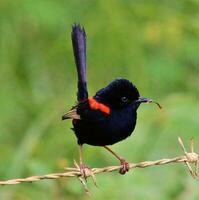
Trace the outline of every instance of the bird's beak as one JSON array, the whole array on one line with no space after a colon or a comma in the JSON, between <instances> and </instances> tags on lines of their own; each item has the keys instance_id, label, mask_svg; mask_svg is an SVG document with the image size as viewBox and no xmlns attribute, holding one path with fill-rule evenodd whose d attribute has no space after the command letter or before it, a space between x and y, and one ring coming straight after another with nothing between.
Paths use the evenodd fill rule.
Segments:
<instances>
[{"instance_id":1,"label":"bird's beak","mask_svg":"<svg viewBox=\"0 0 199 200\"><path fill-rule=\"evenodd\" d=\"M155 103L161 110L162 107L159 103L151 99L144 97L139 97L139 100L138 98L137 102L144 103Z\"/></svg>"}]
</instances>

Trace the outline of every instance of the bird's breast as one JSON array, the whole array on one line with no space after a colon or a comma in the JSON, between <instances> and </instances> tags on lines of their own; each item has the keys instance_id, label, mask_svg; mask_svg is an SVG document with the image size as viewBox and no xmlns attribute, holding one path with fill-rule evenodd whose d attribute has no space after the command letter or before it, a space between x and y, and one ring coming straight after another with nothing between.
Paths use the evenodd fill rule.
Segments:
<instances>
[{"instance_id":1,"label":"bird's breast","mask_svg":"<svg viewBox=\"0 0 199 200\"><path fill-rule=\"evenodd\" d=\"M123 109L123 110L116 111L118 110L112 110L111 114L107 117L103 119L99 120L77 120L77 122L73 124L75 133L78 138L78 142L83 144L84 143L85 143L98 146L111 145L120 141L130 136L133 131L135 127L137 115L135 111L132 111L132 109Z\"/></svg>"},{"instance_id":2,"label":"bird's breast","mask_svg":"<svg viewBox=\"0 0 199 200\"><path fill-rule=\"evenodd\" d=\"M133 131L135 127L136 122L137 114L136 112L132 112L132 110L124 109L122 112L116 111L113 112L111 117L109 119L108 126L108 130L112 130L109 132L116 137L121 138L119 139L124 139L130 135Z\"/></svg>"}]
</instances>

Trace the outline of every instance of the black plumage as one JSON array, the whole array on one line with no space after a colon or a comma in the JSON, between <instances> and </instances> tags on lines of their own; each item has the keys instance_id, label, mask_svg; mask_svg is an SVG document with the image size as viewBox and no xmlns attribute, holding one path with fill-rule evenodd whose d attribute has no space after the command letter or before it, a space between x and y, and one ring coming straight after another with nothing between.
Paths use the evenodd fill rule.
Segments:
<instances>
[{"instance_id":1,"label":"black plumage","mask_svg":"<svg viewBox=\"0 0 199 200\"><path fill-rule=\"evenodd\" d=\"M88 100L78 104L77 109L77 114L80 116L81 120L73 120L74 131L78 139L78 144L84 144L84 143L92 145L99 146L111 145L122 140L131 135L135 127L137 115L136 111L140 104L139 100L139 95L138 91L132 83L125 79L116 79L107 86L96 93L96 94L93 98L98 102L102 103L110 108L110 113L108 114L99 110L94 110L90 108Z\"/></svg>"},{"instance_id":2,"label":"black plumage","mask_svg":"<svg viewBox=\"0 0 199 200\"><path fill-rule=\"evenodd\" d=\"M77 97L78 101L81 101L87 98L88 98L87 86L86 75L86 34L84 28L81 28L80 25L76 25L76 23L72 28L72 32L71 34L73 49L76 66L77 70L78 78L78 90Z\"/></svg>"},{"instance_id":3,"label":"black plumage","mask_svg":"<svg viewBox=\"0 0 199 200\"><path fill-rule=\"evenodd\" d=\"M76 106L72 107L72 109L63 115L62 119L73 119L73 129L80 147L80 164L83 174L85 168L82 157L82 145L85 144L104 147L120 160L122 166L120 171L123 175L128 169L128 163L105 145L111 145L127 138L134 130L136 124L137 114L137 110L141 103L147 103L154 102L150 99L141 97L137 89L133 83L126 79L122 78L115 79L105 87L100 90L92 97L88 98L86 75L86 35L84 29L79 25L74 25L72 28L72 42L78 77L78 87L77 98L78 102ZM158 106L160 106L159 104L155 102Z\"/></svg>"}]
</instances>

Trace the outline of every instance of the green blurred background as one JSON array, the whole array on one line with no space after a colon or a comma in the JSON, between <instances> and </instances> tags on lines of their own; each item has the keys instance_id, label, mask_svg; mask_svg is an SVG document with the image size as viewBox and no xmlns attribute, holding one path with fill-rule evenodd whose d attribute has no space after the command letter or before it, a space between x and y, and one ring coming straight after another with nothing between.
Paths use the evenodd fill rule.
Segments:
<instances>
[{"instance_id":1,"label":"green blurred background","mask_svg":"<svg viewBox=\"0 0 199 200\"><path fill-rule=\"evenodd\" d=\"M136 162L174 156L183 154L177 142L177 136L181 136L186 143L193 136L196 143L196 149L199 149L199 38L199 0L193 0L151 0L147 1L133 0L111 0L107 1L79 0L58 1L0 0L0 134L0 180L44 174L62 171L64 167L73 165L73 159L78 159L78 150L75 138L71 130L71 121L61 121L61 115L71 107L76 102L76 84L77 78L74 63L70 38L71 26L74 22L78 22L85 26L88 38L88 82L90 95L117 77L125 77L135 83L143 96L150 97L160 102L164 108L161 112L155 105L143 105L139 109L137 126L133 136L126 140L113 146L114 150L118 152L129 161ZM64 199L135 199L152 200L156 199L165 200L172 199L183 200L187 199L192 200L199 199L199 181L191 179L184 165L174 165L133 170L123 177L117 173L102 174L97 176L99 188L95 188L89 179L88 184L92 192L92 198L85 195L81 185L75 178L67 178L56 180L46 180L35 183L0 187L0 200L16 200L39 199L45 200ZM85 157L87 165L94 167L99 167L118 164L118 162L101 147L85 146Z\"/></svg>"}]
</instances>

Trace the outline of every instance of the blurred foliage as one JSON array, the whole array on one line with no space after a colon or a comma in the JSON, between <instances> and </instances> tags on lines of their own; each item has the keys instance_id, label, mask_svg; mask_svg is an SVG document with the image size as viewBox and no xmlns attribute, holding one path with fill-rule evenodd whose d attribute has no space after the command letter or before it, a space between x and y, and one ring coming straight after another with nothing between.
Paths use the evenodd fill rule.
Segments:
<instances>
[{"instance_id":1,"label":"blurred foliage","mask_svg":"<svg viewBox=\"0 0 199 200\"><path fill-rule=\"evenodd\" d=\"M85 26L88 38L88 76L89 90L91 95L117 77L124 77L133 81L139 89L142 95L156 99L163 105L164 109L160 111L153 105L144 105L139 109L138 122L134 135L127 140L115 145L113 149L132 162L155 159L182 154L177 143L177 136L180 135L186 142L191 137L195 138L197 149L199 148L199 54L199 0L182 0L178 1L168 0L151 0L147 1L129 0L112 0L108 1L78 0L59 1L1 0L0 5L0 111L0 180L4 179L44 174L51 172L62 171L63 167L72 165L73 158L78 159L76 140L70 128L71 121L61 122L61 115L76 102L76 75L70 38L71 26L74 22L78 22ZM123 177L116 173L98 175L99 189L90 184L94 199L158 199L162 200L175 199L182 200L189 199L194 200L199 198L199 180L193 180L182 165L172 165L133 171ZM90 199L85 195L81 186L76 179L64 179L53 181L49 180L36 183L0 187L0 199L11 200L40 199L44 200L63 199ZM99 147L85 146L85 158L88 165L95 167L118 164L116 160Z\"/></svg>"}]
</instances>

